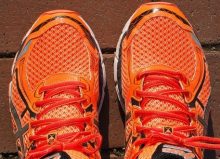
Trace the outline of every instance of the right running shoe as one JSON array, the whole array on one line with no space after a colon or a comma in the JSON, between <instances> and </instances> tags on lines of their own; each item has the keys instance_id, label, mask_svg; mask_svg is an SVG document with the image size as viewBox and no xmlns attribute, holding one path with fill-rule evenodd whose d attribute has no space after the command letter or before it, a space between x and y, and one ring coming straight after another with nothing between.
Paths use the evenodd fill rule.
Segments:
<instances>
[{"instance_id":1,"label":"right running shoe","mask_svg":"<svg viewBox=\"0 0 220 159\"><path fill-rule=\"evenodd\" d=\"M99 132L98 123L98 114L101 107L104 95L105 79L105 71L101 51L95 38L90 28L77 12L65 10L54 10L42 14L28 32L23 41L21 47L16 56L12 70L12 81L10 85L10 108L14 132L16 137L16 143L19 155L21 159L97 159L101 158L99 151L100 150L102 138Z\"/></svg>"},{"instance_id":2,"label":"right running shoe","mask_svg":"<svg viewBox=\"0 0 220 159\"><path fill-rule=\"evenodd\" d=\"M203 149L220 149L220 139L205 136L207 132L207 125L210 108L207 104L210 94L210 78L207 63L201 46L192 29L192 27L184 15L174 4L157 2L159 3L150 3L142 5L132 16L124 27L123 32L118 42L114 64L116 89L121 105L125 106L126 120L126 148L125 159L204 159Z\"/></svg>"}]
</instances>

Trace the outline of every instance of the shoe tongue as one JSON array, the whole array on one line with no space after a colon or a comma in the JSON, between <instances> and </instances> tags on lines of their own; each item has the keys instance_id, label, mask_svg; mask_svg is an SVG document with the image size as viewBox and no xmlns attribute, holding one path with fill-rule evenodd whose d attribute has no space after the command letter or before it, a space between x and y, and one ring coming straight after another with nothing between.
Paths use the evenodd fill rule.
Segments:
<instances>
[{"instance_id":1,"label":"shoe tongue","mask_svg":"<svg viewBox=\"0 0 220 159\"><path fill-rule=\"evenodd\" d=\"M192 152L193 151L187 148L183 147L182 147L166 144L163 144L159 145L152 156L152 159L197 159L196 155Z\"/></svg>"},{"instance_id":2,"label":"shoe tongue","mask_svg":"<svg viewBox=\"0 0 220 159\"><path fill-rule=\"evenodd\" d=\"M64 73L60 73L52 75L51 75L43 80L43 81L45 85L49 85L56 84L61 82L76 81L80 81L81 79L78 75L74 74Z\"/></svg>"},{"instance_id":3,"label":"shoe tongue","mask_svg":"<svg viewBox=\"0 0 220 159\"><path fill-rule=\"evenodd\" d=\"M42 116L42 119L61 118L59 119L80 118L84 117L83 116L83 115L79 109L79 108L75 105L79 103L76 103L72 104L62 105L48 112ZM68 150L60 152L55 152L50 154L43 158L41 159L88 159L88 156L87 156L83 153L79 151L71 150ZM62 82L77 81L86 80L88 79L83 79L76 75L73 75L64 73L60 73L49 77L44 80L44 84L46 85L50 85L57 84ZM63 134L75 132L79 132L80 131L78 127L73 125L74 126L65 126L58 128L60 129L55 130L57 134L61 135ZM64 98L68 99L71 98L75 98L75 96L64 92L63 93L57 94L51 97L52 98ZM80 91L79 87L74 90L76 91Z\"/></svg>"},{"instance_id":4,"label":"shoe tongue","mask_svg":"<svg viewBox=\"0 0 220 159\"><path fill-rule=\"evenodd\" d=\"M145 110L154 111L166 112L169 111L180 111L180 108L175 105L165 101L156 99L151 99L146 103L142 103L143 107ZM179 121L162 118L158 117L159 118L155 118L145 124L146 127L158 127L156 128L171 127L182 126L185 124ZM156 93L159 91L169 90L174 89L172 86L164 85L153 86L149 88L147 88L147 87L149 83L147 80L147 76L143 81L143 90L147 92L151 92ZM184 103L184 98L182 94L168 94L167 97L178 101L182 103ZM163 77L169 79L169 77L165 77L165 76Z\"/></svg>"},{"instance_id":5,"label":"shoe tongue","mask_svg":"<svg viewBox=\"0 0 220 159\"><path fill-rule=\"evenodd\" d=\"M88 156L87 156L82 153L78 151L72 150L68 151L62 152L57 152L50 154L43 158L41 159L88 159Z\"/></svg>"},{"instance_id":6,"label":"shoe tongue","mask_svg":"<svg viewBox=\"0 0 220 159\"><path fill-rule=\"evenodd\" d=\"M77 106L75 106L79 103L74 103L76 104L72 104L60 105L60 106L56 108L51 110L43 115L41 118L42 120L47 119L55 119L53 118L60 119L81 118L83 117L83 115ZM44 80L44 84L46 85L50 85L57 84L63 82L76 81L80 81L80 79L78 76L64 73L59 73L61 74L56 74L49 77ZM75 126L63 126L65 127L61 127L57 130L55 130L57 134L61 135L63 134L75 132L79 132L79 128ZM57 94L51 97L52 98L64 98L68 99L72 98L76 98L75 96L64 92L63 93ZM80 91L79 88L76 88L75 91ZM42 109L41 111L45 109L47 106L44 107L40 109Z\"/></svg>"}]
</instances>

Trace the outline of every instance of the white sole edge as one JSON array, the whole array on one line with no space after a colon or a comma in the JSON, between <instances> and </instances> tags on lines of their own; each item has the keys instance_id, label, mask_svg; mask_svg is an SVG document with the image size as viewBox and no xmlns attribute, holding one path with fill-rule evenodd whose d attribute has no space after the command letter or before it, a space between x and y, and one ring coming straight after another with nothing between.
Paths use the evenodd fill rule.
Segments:
<instances>
[{"instance_id":1,"label":"white sole edge","mask_svg":"<svg viewBox=\"0 0 220 159\"><path fill-rule=\"evenodd\" d=\"M131 20L135 13L133 13L133 14L126 23L119 38L116 48L115 56L114 61L114 75L115 87L118 98L123 110L125 111L125 107L123 101L122 102L123 98L122 100L123 96L122 98L122 92L119 91L118 80L118 68L117 68L119 60L120 46L122 42L122 39L124 35L128 30L131 22Z\"/></svg>"}]
</instances>

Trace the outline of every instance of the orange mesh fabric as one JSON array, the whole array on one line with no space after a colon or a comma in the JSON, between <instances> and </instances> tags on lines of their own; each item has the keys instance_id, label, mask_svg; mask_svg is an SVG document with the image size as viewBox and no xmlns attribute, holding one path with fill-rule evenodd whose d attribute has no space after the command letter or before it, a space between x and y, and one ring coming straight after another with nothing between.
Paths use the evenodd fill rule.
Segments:
<instances>
[{"instance_id":1,"label":"orange mesh fabric","mask_svg":"<svg viewBox=\"0 0 220 159\"><path fill-rule=\"evenodd\" d=\"M131 138L130 134L131 136L133 126L133 122L134 121L130 120L126 122L125 132L126 134L125 138L126 140L125 141L127 142L126 149L125 158L128 158L131 154L129 153L133 152L130 150L132 150L132 146L133 146L131 141L129 140L131 140L130 136Z\"/></svg>"},{"instance_id":2,"label":"orange mesh fabric","mask_svg":"<svg viewBox=\"0 0 220 159\"><path fill-rule=\"evenodd\" d=\"M27 148L30 147L30 143L31 145L29 138L31 132L29 130L27 133L23 135L23 138L24 144Z\"/></svg>"},{"instance_id":3,"label":"orange mesh fabric","mask_svg":"<svg viewBox=\"0 0 220 159\"><path fill-rule=\"evenodd\" d=\"M158 100L150 100L144 108L145 110L162 111L160 112L173 111L178 111L181 109L175 105L172 104L164 101ZM185 124L181 122L169 119L160 118L156 118L147 123L146 124L147 127L159 127L161 128L165 126L175 127L178 126L182 126ZM160 85L162 86L152 87L149 89L144 91L151 92L155 92L163 90L170 90L171 88L171 87ZM184 103L184 99L182 95L180 94L170 94L169 97L179 101L183 103Z\"/></svg>"},{"instance_id":4,"label":"orange mesh fabric","mask_svg":"<svg viewBox=\"0 0 220 159\"><path fill-rule=\"evenodd\" d=\"M20 114L25 108L25 105L24 105L20 96L19 95L16 84L16 77L14 76L12 80L12 100L13 104L16 106L17 112L18 110Z\"/></svg>"},{"instance_id":5,"label":"orange mesh fabric","mask_svg":"<svg viewBox=\"0 0 220 159\"><path fill-rule=\"evenodd\" d=\"M78 151L70 150L72 151L66 151L67 154L68 152L68 154L71 158L78 159L89 159L89 157L82 153Z\"/></svg>"},{"instance_id":6,"label":"orange mesh fabric","mask_svg":"<svg viewBox=\"0 0 220 159\"><path fill-rule=\"evenodd\" d=\"M34 88L37 83L48 75L57 73L62 72L71 72L71 73L84 75L86 77L90 77L89 57L89 53L85 45L81 36L77 30L71 26L64 24L60 24L51 28L39 37L32 50L28 59L27 71L27 75L31 88Z\"/></svg>"},{"instance_id":7,"label":"orange mesh fabric","mask_svg":"<svg viewBox=\"0 0 220 159\"><path fill-rule=\"evenodd\" d=\"M211 89L210 87L210 78L208 68L206 65L206 75L205 80L203 86L201 90L198 98L200 99L204 106L206 106L208 101L208 96L209 98Z\"/></svg>"},{"instance_id":8,"label":"orange mesh fabric","mask_svg":"<svg viewBox=\"0 0 220 159\"><path fill-rule=\"evenodd\" d=\"M25 109L25 106L20 96L19 95L16 84L16 78L14 75L12 82L12 101L14 105L15 106L17 111L20 116L21 114ZM28 111L24 114L24 115L22 119L21 118L21 123L23 127L26 123L28 123L30 119L30 115Z\"/></svg>"},{"instance_id":9,"label":"orange mesh fabric","mask_svg":"<svg viewBox=\"0 0 220 159\"><path fill-rule=\"evenodd\" d=\"M169 67L184 74L188 79L192 79L194 74L196 70L196 62L195 55L196 51L191 41L191 35L184 30L174 21L166 17L160 17L152 18L144 23L139 30L137 30L131 42L130 49L131 59L131 63L130 67L132 72L137 72L141 69L145 69L149 66L156 65L164 65ZM177 111L181 109L177 106L167 102L159 100L150 100L144 107L144 109L148 110L163 111L161 112L172 111ZM165 126L176 127L185 125L182 122L158 117L146 123L144 126L149 127L153 127L162 128ZM162 85L161 86L153 87L144 91L151 92L157 92L163 90L169 90L174 88ZM181 102L184 103L184 99L182 94L170 94L168 97ZM123 77L123 73L129 75L124 70L129 70L129 68L126 68L121 72ZM129 147L125 154L129 156ZM124 80L123 83L126 88L126 80ZM144 80L143 85L147 84ZM183 135L189 136L188 133ZM141 158L146 154L142 154ZM150 149L146 149L147 152ZM126 79L126 77L123 78Z\"/></svg>"},{"instance_id":10,"label":"orange mesh fabric","mask_svg":"<svg viewBox=\"0 0 220 159\"><path fill-rule=\"evenodd\" d=\"M130 157L132 153L132 149L133 147L132 142L128 142L127 146L126 144L127 148L126 146L126 152L124 158L126 159Z\"/></svg>"},{"instance_id":11,"label":"orange mesh fabric","mask_svg":"<svg viewBox=\"0 0 220 159\"><path fill-rule=\"evenodd\" d=\"M163 65L168 66L182 73L188 78L193 78L194 73L196 68L195 54L196 52L193 45L190 40L190 35L184 30L174 21L166 17L155 17L145 22L143 26L138 30L136 34L132 40L131 47L131 65L132 71L136 72L142 68L146 68L153 65ZM178 107L167 102L162 101L158 100L151 100L144 108L148 110L165 111L172 111L179 110ZM177 121L160 118L157 118L152 120L146 124L147 127L180 126L184 124ZM163 90L168 90L172 88L165 86L160 86L158 87L150 88L147 92L153 92ZM169 95L169 97L184 103L183 95L179 94L180 95Z\"/></svg>"},{"instance_id":12,"label":"orange mesh fabric","mask_svg":"<svg viewBox=\"0 0 220 159\"><path fill-rule=\"evenodd\" d=\"M195 51L193 45L190 41L190 35L184 30L176 24L176 22L168 18L164 17L154 17L144 23L144 24L133 38L131 46L132 64L132 70L135 71L139 70L141 68L145 68L152 65L165 65L177 70L184 74L189 78L192 78L196 68L195 63Z\"/></svg>"},{"instance_id":13,"label":"orange mesh fabric","mask_svg":"<svg viewBox=\"0 0 220 159\"><path fill-rule=\"evenodd\" d=\"M73 27L67 24L59 24L49 29L38 38L28 58L27 67L27 75L29 83L31 88L34 89L37 84L45 78L51 75L58 73L70 73L80 75L90 79L90 68L94 70L98 67L98 60L94 58L92 66L90 66L90 53L86 46L80 33ZM83 116L78 109L73 105L64 105L50 111L42 116L42 119L59 118L65 119L72 118L79 118ZM80 131L77 127L73 126L66 127L62 127L56 131L60 134ZM73 96L66 94L61 94L51 97L54 98L74 98ZM96 74L98 71L96 70ZM45 108L41 108L42 110Z\"/></svg>"},{"instance_id":14,"label":"orange mesh fabric","mask_svg":"<svg viewBox=\"0 0 220 159\"><path fill-rule=\"evenodd\" d=\"M15 124L15 120L12 114L11 116L11 120L13 131L13 133L16 133L18 129L16 123Z\"/></svg>"},{"instance_id":15,"label":"orange mesh fabric","mask_svg":"<svg viewBox=\"0 0 220 159\"><path fill-rule=\"evenodd\" d=\"M61 106L56 108L43 115L42 118L43 120L48 119L55 118L55 119L59 118L62 119L75 118L79 118L83 117L83 115L78 108L77 109L75 105L63 105ZM62 134L74 132L78 132L79 130L79 128L75 126L65 126L60 128L56 131L60 134ZM69 99L70 98L74 98L74 96L66 94L59 94L61 95L56 95L51 98L65 98ZM42 110L45 108L41 108Z\"/></svg>"},{"instance_id":16,"label":"orange mesh fabric","mask_svg":"<svg viewBox=\"0 0 220 159\"><path fill-rule=\"evenodd\" d=\"M146 156L152 156L155 150L158 145L158 144L154 145L151 145L147 147L143 148L142 152L138 157L138 159L146 159Z\"/></svg>"},{"instance_id":17,"label":"orange mesh fabric","mask_svg":"<svg viewBox=\"0 0 220 159\"><path fill-rule=\"evenodd\" d=\"M122 53L122 73L121 71L122 75L121 74L122 78L122 86L123 92L122 92L124 96L125 97L126 97L128 90L128 88L130 83L129 79L128 64L127 55L126 53Z\"/></svg>"},{"instance_id":18,"label":"orange mesh fabric","mask_svg":"<svg viewBox=\"0 0 220 159\"><path fill-rule=\"evenodd\" d=\"M173 70L179 72L184 75L187 79L192 80L195 74L197 65L196 56L197 51L195 45L192 40L191 32L188 32L178 25L176 21L164 16L157 16L150 19L144 22L143 26L138 25L134 28L130 38L129 39L128 43L125 43L127 50L122 55L122 74L123 93L127 93L129 86L129 71L134 75L139 73L143 69L145 69L150 66L159 65L167 66ZM145 99L141 104L143 109L151 111L158 111L162 112L173 111L181 111L181 108L175 105L165 101L157 100L150 98L147 100L147 104ZM171 127L178 127L186 124L182 122L177 120L163 118L159 116L140 126L151 128L162 128L166 126ZM200 94L199 93L199 98L204 105L208 104L207 103L207 99L210 94L210 84L208 70L206 67L206 73L207 71L205 82ZM147 84L145 80L143 80L143 90L147 92L156 92L164 90L169 90L173 89L172 86L168 86L164 85L156 86L150 88L144 87ZM141 154L139 155L139 159L146 158L147 155L149 158L157 146L151 147L148 145L141 150ZM169 93L168 97L178 101L185 104L184 98L182 94L175 94ZM204 128L198 120L196 124L197 130L197 135L203 135ZM196 102L196 112L203 117L204 112ZM131 143L128 143L128 148L126 151L126 158L130 158L130 153L132 149ZM187 132L182 132L182 134L189 137L190 134ZM127 137L130 134L126 133ZM168 76L163 78L169 78ZM124 94L126 98L127 94Z\"/></svg>"},{"instance_id":19,"label":"orange mesh fabric","mask_svg":"<svg viewBox=\"0 0 220 159\"><path fill-rule=\"evenodd\" d=\"M196 125L197 129L196 129L199 136L203 136L204 134L204 126L198 121L196 121ZM198 114L202 117L204 116L204 111L198 103L196 101L196 110Z\"/></svg>"}]
</instances>

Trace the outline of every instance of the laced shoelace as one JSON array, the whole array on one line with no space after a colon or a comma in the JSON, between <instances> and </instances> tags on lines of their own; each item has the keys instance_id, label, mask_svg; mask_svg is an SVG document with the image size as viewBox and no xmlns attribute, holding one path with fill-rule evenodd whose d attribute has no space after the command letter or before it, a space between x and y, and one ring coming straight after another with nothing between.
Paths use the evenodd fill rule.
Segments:
<instances>
[{"instance_id":1,"label":"laced shoelace","mask_svg":"<svg viewBox=\"0 0 220 159\"><path fill-rule=\"evenodd\" d=\"M203 136L196 136L196 127L190 124L192 120L196 121L197 119L195 112L190 111L188 105L172 98L167 95L176 94L189 95L189 91L183 90L180 84L180 81L187 85L187 79L181 74L177 72L159 70L157 71L146 71L142 72L137 75L137 79L140 80L144 78L147 83L144 87L144 90L136 90L136 96L142 99L141 105L141 109L134 112L135 116L142 119L142 126L137 126L136 129L139 134L144 133L146 137L137 139L134 143L135 146L146 146L153 145L160 142L163 143L173 144L175 145L187 147L196 147L204 149L209 149L220 150L220 139L211 137ZM164 128L149 127L143 126L147 123L156 118L170 119L184 123L184 125L182 126L173 127L171 133L165 133ZM147 105L150 100L158 100L162 101L167 102L174 105L181 109L173 111L169 111L163 112L165 111L144 110L143 107ZM152 92L144 91L153 87L159 86L161 85L165 85L173 88L168 90L163 90ZM140 151L135 154L133 158L135 158L140 155ZM190 136L185 135L190 133Z\"/></svg>"},{"instance_id":2,"label":"laced shoelace","mask_svg":"<svg viewBox=\"0 0 220 159\"><path fill-rule=\"evenodd\" d=\"M80 92L76 90L80 88L82 89L86 88L85 84L75 81L70 82L65 82L48 86L44 86L40 88L39 93L40 94L44 93L44 97L42 101L38 101L35 103L36 107L42 108L41 112L37 114L36 119L30 123L31 128L35 130L35 134L29 137L30 142L34 143L34 148L30 149L27 155L30 158L40 158L44 156L53 152L57 152L65 150L76 150L84 153L88 155L93 154L98 151L101 145L101 141L102 139L101 135L97 133L95 134L89 131L85 131L85 124L91 123L93 117L91 116L79 118L71 118L65 119L57 118L45 119L41 119L42 116L50 111L62 106L67 105L75 107L84 115L84 111L80 104L86 101L86 99L80 96ZM62 134L57 134L55 139L52 144L48 143L48 134L64 126L74 126L78 128L80 132L74 132ZM75 96L72 98L64 98L60 97L52 98L54 96L59 94L69 94ZM96 144L93 148L91 147L89 148L82 145L90 141L94 141Z\"/></svg>"}]
</instances>

